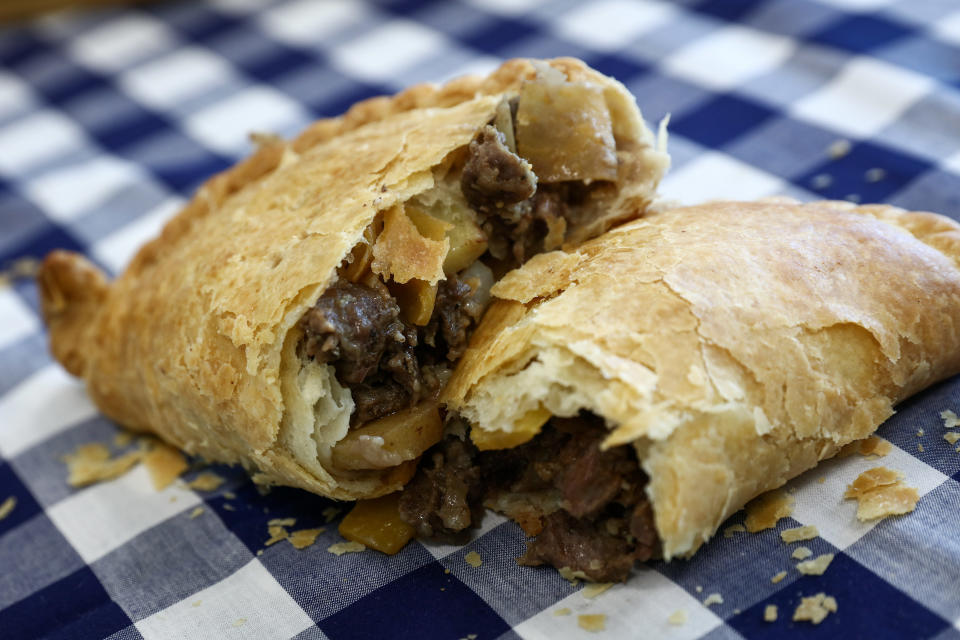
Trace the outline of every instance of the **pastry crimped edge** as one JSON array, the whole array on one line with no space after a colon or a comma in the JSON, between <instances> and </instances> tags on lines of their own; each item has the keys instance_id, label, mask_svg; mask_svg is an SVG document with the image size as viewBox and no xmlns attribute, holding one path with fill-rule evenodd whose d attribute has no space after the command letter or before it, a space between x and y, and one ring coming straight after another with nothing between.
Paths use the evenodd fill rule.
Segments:
<instances>
[{"instance_id":1,"label":"pastry crimped edge","mask_svg":"<svg viewBox=\"0 0 960 640\"><path fill-rule=\"evenodd\" d=\"M632 444L650 481L647 488L665 558L690 555L713 534L724 520L756 495L777 487L835 453L843 445L871 434L904 398L960 370L960 225L944 216L880 205L859 206L835 201L801 204L783 198L754 203L720 202L663 211L618 227L574 250L539 255L494 286L495 303L487 313L445 394L449 408L459 411L488 442L492 434L517 444L533 436L522 417L545 408L553 415L569 416L586 409L604 418L610 431L603 446ZM745 233L730 232L743 216L752 216ZM791 233L778 243L760 230ZM810 269L834 270L829 278L812 274ZM870 251L870 257L854 259L857 251Z\"/></svg>"},{"instance_id":2,"label":"pastry crimped edge","mask_svg":"<svg viewBox=\"0 0 960 640\"><path fill-rule=\"evenodd\" d=\"M266 137L252 156L205 182L158 236L139 250L124 273L111 283L83 256L55 251L45 260L37 280L54 356L73 374L84 379L92 399L103 412L125 426L154 433L185 450L216 461L237 462L257 471L256 480L300 487L335 498L371 497L398 489L413 473L412 463L379 473L331 476L322 462L303 450L306 437L326 446L346 433L352 402L326 364L306 382L329 400L315 419L327 432L313 431L300 360L295 356L296 322L335 278L337 268L379 212L431 187L436 179L430 172L488 121L501 97L538 73L533 61L510 60L487 77L462 77L441 86L418 85L391 97L377 97L357 103L342 116L317 121L289 143ZM624 86L571 58L545 61L572 80L589 80L612 92L613 125L640 143L636 155L653 169L650 176L636 176L621 193L623 219L643 213L668 162Z\"/></svg>"}]
</instances>

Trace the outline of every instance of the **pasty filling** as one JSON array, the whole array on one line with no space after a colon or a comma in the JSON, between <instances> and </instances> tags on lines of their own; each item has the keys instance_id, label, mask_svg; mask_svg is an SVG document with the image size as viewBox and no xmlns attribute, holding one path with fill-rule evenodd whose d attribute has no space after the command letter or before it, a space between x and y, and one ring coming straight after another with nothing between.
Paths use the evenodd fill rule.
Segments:
<instances>
[{"instance_id":1,"label":"pasty filling","mask_svg":"<svg viewBox=\"0 0 960 640\"><path fill-rule=\"evenodd\" d=\"M503 513L518 523L528 535L535 536L518 562L524 565L548 565L594 581L624 581L635 564L659 555L659 545L651 505L645 493L647 478L638 465L635 450L626 444L601 451L600 444L607 433L602 420L589 413L572 418L552 418L532 441L511 449L480 451L468 440L451 434L424 455L417 473L399 497L399 516L414 528L418 537L448 537L478 525L485 506Z\"/></svg>"},{"instance_id":2,"label":"pasty filling","mask_svg":"<svg viewBox=\"0 0 960 640\"><path fill-rule=\"evenodd\" d=\"M296 351L302 361L333 366L338 384L350 391L354 405L348 433L332 449L333 466L348 471L381 470L416 458L442 437L442 410L436 400L486 308L495 279L540 252L559 248L572 233L611 214L609 204L616 198L618 170L633 171L626 150L636 150L637 141L615 139L613 118L602 87L586 82L573 82L551 67L523 85L517 95L503 99L490 122L478 130L469 144L451 153L441 166L434 169L434 187L380 213L340 268L337 281L327 289L300 321L302 336Z\"/></svg>"}]
</instances>

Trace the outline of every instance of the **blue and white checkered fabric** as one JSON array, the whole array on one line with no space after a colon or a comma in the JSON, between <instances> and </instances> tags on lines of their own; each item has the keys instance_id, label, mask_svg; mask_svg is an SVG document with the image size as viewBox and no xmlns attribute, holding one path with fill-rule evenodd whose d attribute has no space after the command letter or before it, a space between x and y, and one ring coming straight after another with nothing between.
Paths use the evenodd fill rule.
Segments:
<instances>
[{"instance_id":1,"label":"blue and white checkered fabric","mask_svg":"<svg viewBox=\"0 0 960 640\"><path fill-rule=\"evenodd\" d=\"M141 8L56 15L0 30L0 269L55 248L79 249L115 273L181 204L200 180L248 153L250 130L292 135L316 117L338 114L359 99L494 66L505 57L575 55L630 87L651 122L671 113L673 169L663 186L665 195L687 202L725 196L748 198L777 194L878 201L960 217L960 5L954 0L692 0L678 2L535 0L352 2L220 0L149 5ZM904 404L879 433L896 446L882 464L902 471L923 496L913 515L861 525L842 490L858 473L879 463L856 456L828 462L790 484L797 502L793 517L758 535L719 536L688 562L655 563L593 600L551 570L516 567L525 540L519 528L492 515L467 547L414 543L392 558L372 551L335 556L325 549L340 538L323 514L330 501L284 488L261 496L240 470L218 469L229 481L214 493L197 493L180 484L156 493L142 467L116 480L73 491L59 457L84 442L110 442L117 429L91 406L83 391L48 356L33 282L18 279L0 289L0 503L14 495L17 506L0 523L0 638L118 638L552 638L595 637L577 625L577 613L606 614L606 637L696 638L769 637L960 638L960 454L944 438L940 410L960 410L960 379L947 381ZM777 531L800 523L817 525L821 536L807 544L816 553L838 554L824 576L800 576ZM295 516L298 527L327 527L314 546L298 551L285 542L264 548L268 519ZM820 592L835 596L840 608L818 626L789 620L801 597ZM464 562L465 552L478 551L484 562L477 569ZM767 604L779 605L779 621L762 621ZM684 625L667 622L678 609L687 612ZM722 594L721 604L701 604L712 593Z\"/></svg>"}]
</instances>

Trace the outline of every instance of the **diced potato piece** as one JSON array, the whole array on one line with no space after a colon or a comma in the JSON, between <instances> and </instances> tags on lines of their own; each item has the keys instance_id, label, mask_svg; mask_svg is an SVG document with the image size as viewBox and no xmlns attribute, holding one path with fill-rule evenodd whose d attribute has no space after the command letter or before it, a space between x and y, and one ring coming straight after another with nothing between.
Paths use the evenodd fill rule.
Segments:
<instances>
[{"instance_id":1,"label":"diced potato piece","mask_svg":"<svg viewBox=\"0 0 960 640\"><path fill-rule=\"evenodd\" d=\"M526 413L516 422L512 431L488 431L473 427L470 432L471 438L479 450L487 450L511 448L529 441L539 433L542 427L551 417L551 412L542 406Z\"/></svg>"},{"instance_id":2,"label":"diced potato piece","mask_svg":"<svg viewBox=\"0 0 960 640\"><path fill-rule=\"evenodd\" d=\"M425 215L449 225L444 235L449 242L449 248L443 264L443 270L446 275L456 273L468 267L487 250L487 237L476 222L476 216L464 198L457 185L456 191L449 189L438 190L430 194L425 201L421 199L415 203L407 202L406 211L420 211ZM424 229L420 229L421 223L418 216L415 212L410 218L426 237L426 228L431 225L424 224Z\"/></svg>"},{"instance_id":3,"label":"diced potato piece","mask_svg":"<svg viewBox=\"0 0 960 640\"><path fill-rule=\"evenodd\" d=\"M332 451L334 465L345 470L361 470L386 469L416 458L442 438L443 425L436 400L427 400L409 409L386 416L350 431L346 437L335 445Z\"/></svg>"},{"instance_id":4,"label":"diced potato piece","mask_svg":"<svg viewBox=\"0 0 960 640\"><path fill-rule=\"evenodd\" d=\"M399 499L400 493L396 492L376 499L359 501L339 525L339 532L345 539L360 543L389 555L397 553L411 540L414 534L414 528L401 519L399 511Z\"/></svg>"},{"instance_id":5,"label":"diced potato piece","mask_svg":"<svg viewBox=\"0 0 960 640\"><path fill-rule=\"evenodd\" d=\"M515 126L518 154L530 162L539 180L546 183L575 180L616 180L618 166L611 117L601 88L587 83L553 82L540 80L526 83L521 90Z\"/></svg>"},{"instance_id":6,"label":"diced potato piece","mask_svg":"<svg viewBox=\"0 0 960 640\"><path fill-rule=\"evenodd\" d=\"M431 284L423 280L413 279L403 284L389 283L388 287L397 300L403 319L409 323L422 327L428 323L432 315L438 288L438 284Z\"/></svg>"},{"instance_id":7,"label":"diced potato piece","mask_svg":"<svg viewBox=\"0 0 960 640\"><path fill-rule=\"evenodd\" d=\"M449 275L459 272L473 264L478 258L486 252L488 244L486 236L477 224L465 219L464 222L453 227L446 233L450 243L450 247L443 265L444 272Z\"/></svg>"}]
</instances>

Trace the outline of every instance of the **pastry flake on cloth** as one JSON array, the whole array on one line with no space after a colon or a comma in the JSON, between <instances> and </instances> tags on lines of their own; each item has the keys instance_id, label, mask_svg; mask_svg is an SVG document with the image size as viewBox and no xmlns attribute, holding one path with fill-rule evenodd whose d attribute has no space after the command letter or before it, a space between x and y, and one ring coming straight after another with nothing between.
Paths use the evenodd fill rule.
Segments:
<instances>
[{"instance_id":1,"label":"pastry flake on cloth","mask_svg":"<svg viewBox=\"0 0 960 640\"><path fill-rule=\"evenodd\" d=\"M399 504L422 535L446 525L427 509L430 486L439 491L446 505L456 505L454 488L445 478L484 478L468 489L483 496L482 503L508 515L535 537L521 563L555 565L574 575L599 581L624 580L636 560L688 556L716 532L723 521L755 497L780 486L850 443L869 437L904 398L960 370L960 226L945 217L887 207L831 202L804 204L784 201L719 202L665 211L618 227L576 249L539 255L494 285L494 301L444 395L449 407L471 426L467 442L451 436L425 457ZM787 500L772 499L753 529L771 526L789 511ZM816 572L827 566L823 556L805 568ZM810 538L787 533L785 541ZM469 520L467 504L457 514Z\"/></svg>"},{"instance_id":2,"label":"pastry flake on cloth","mask_svg":"<svg viewBox=\"0 0 960 640\"><path fill-rule=\"evenodd\" d=\"M857 518L861 521L876 520L895 515L902 515L913 511L919 500L919 494L916 488L907 486L902 482L904 475L899 471L883 467L875 467L860 474L847 488L843 498L857 500Z\"/></svg>"},{"instance_id":3,"label":"pastry flake on cloth","mask_svg":"<svg viewBox=\"0 0 960 640\"><path fill-rule=\"evenodd\" d=\"M124 273L111 282L81 255L60 250L48 255L37 277L53 353L68 371L84 379L90 396L103 412L129 429L151 432L187 452L214 461L244 464L262 482L295 486L335 498L375 497L396 490L412 476L416 458L439 439L442 426L437 398L485 308L495 277L544 251L577 244L623 221L644 215L669 161L624 86L571 58L547 61L511 60L486 77L462 77L440 87L419 84L395 96L361 101L340 117L318 121L290 142L263 136L254 155L207 181L156 238L141 248Z\"/></svg>"}]
</instances>

